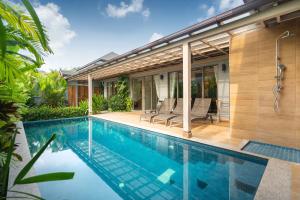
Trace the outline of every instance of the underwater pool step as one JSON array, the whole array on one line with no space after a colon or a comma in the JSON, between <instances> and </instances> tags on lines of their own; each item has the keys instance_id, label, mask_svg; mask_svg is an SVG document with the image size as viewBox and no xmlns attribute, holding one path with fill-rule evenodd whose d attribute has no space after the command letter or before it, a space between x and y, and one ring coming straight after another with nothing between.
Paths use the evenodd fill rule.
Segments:
<instances>
[{"instance_id":1,"label":"underwater pool step","mask_svg":"<svg viewBox=\"0 0 300 200\"><path fill-rule=\"evenodd\" d=\"M246 145L242 150L254 153L259 154L266 156L275 158L292 162L300 163L300 150L298 149L281 146L271 144L263 143L255 141L251 141L246 144Z\"/></svg>"}]
</instances>

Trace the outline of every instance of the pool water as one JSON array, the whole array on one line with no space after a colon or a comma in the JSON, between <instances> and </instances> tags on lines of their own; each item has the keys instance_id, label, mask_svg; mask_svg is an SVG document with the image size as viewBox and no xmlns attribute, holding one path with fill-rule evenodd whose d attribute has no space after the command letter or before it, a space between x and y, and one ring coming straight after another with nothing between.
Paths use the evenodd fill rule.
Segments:
<instances>
[{"instance_id":1,"label":"pool water","mask_svg":"<svg viewBox=\"0 0 300 200\"><path fill-rule=\"evenodd\" d=\"M39 184L42 197L52 200L67 199L73 200L90 199L103 199L107 200L120 199L203 199L207 200L218 199L253 199L267 164L267 160L256 157L181 139L112 122L93 118L75 118L61 120L23 123L25 130L31 154L34 155L53 133L57 133L57 138L50 145L34 166L36 174L60 171L74 171L75 175L73 180L43 183Z\"/></svg>"}]
</instances>

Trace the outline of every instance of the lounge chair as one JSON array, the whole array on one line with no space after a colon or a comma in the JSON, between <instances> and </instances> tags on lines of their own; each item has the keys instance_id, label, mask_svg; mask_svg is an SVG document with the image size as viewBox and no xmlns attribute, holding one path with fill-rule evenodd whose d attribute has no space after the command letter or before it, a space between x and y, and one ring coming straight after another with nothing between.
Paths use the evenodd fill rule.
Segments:
<instances>
[{"instance_id":1,"label":"lounge chair","mask_svg":"<svg viewBox=\"0 0 300 200\"><path fill-rule=\"evenodd\" d=\"M182 115L183 111L183 102L182 98L178 98L177 100L177 104L174 110L173 111L171 110L167 113L159 113L158 115L154 116L152 122L154 123L158 121L162 121L165 122L165 126L166 125L168 124L168 120L170 120L170 119L179 115Z\"/></svg>"},{"instance_id":2,"label":"lounge chair","mask_svg":"<svg viewBox=\"0 0 300 200\"><path fill-rule=\"evenodd\" d=\"M195 120L196 119L202 119L206 120L208 116L208 113L211 102L211 99L209 98L196 98L192 109L191 112L191 121ZM169 123L171 127L173 123L180 124L184 123L183 122L183 115L179 115L179 116L174 117L170 119L169 118Z\"/></svg>"},{"instance_id":3,"label":"lounge chair","mask_svg":"<svg viewBox=\"0 0 300 200\"><path fill-rule=\"evenodd\" d=\"M143 114L140 115L140 121L147 121L151 122L154 116L157 116L159 114L168 113L170 109L172 109L174 105L175 101L175 99L173 98L166 98L164 101L157 105L157 107L155 111L147 111Z\"/></svg>"}]
</instances>

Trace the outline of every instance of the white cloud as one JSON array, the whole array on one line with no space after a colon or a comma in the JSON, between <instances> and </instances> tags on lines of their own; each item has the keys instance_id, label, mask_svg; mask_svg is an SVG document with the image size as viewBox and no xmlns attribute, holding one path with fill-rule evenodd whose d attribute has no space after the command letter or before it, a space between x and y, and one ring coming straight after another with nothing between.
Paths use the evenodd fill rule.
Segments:
<instances>
[{"instance_id":1,"label":"white cloud","mask_svg":"<svg viewBox=\"0 0 300 200\"><path fill-rule=\"evenodd\" d=\"M71 28L71 26L67 18L63 16L60 12L60 7L53 3L49 3L45 5L43 5L39 4L35 9L41 21L46 28L50 41L50 46L53 50L55 54L55 51L59 51L67 44L76 36L76 34Z\"/></svg>"},{"instance_id":2,"label":"white cloud","mask_svg":"<svg viewBox=\"0 0 300 200\"><path fill-rule=\"evenodd\" d=\"M243 0L220 0L219 6L219 10L222 11L234 8L235 7L239 6L243 4Z\"/></svg>"},{"instance_id":3,"label":"white cloud","mask_svg":"<svg viewBox=\"0 0 300 200\"><path fill-rule=\"evenodd\" d=\"M234 8L243 4L243 0L217 0L213 5L201 4L199 7L200 10L202 14L202 16L197 19L198 22L202 21L208 18L212 17L218 13L223 12L230 9Z\"/></svg>"},{"instance_id":4,"label":"white cloud","mask_svg":"<svg viewBox=\"0 0 300 200\"><path fill-rule=\"evenodd\" d=\"M150 42L152 42L159 39L163 37L164 36L160 33L153 33L150 38L149 41Z\"/></svg>"},{"instance_id":5,"label":"white cloud","mask_svg":"<svg viewBox=\"0 0 300 200\"><path fill-rule=\"evenodd\" d=\"M212 16L215 15L216 10L215 9L212 5L209 9L208 7L207 14L208 16Z\"/></svg>"},{"instance_id":6,"label":"white cloud","mask_svg":"<svg viewBox=\"0 0 300 200\"><path fill-rule=\"evenodd\" d=\"M149 8L145 9L142 13L142 15L146 18L148 18L150 15L151 14Z\"/></svg>"},{"instance_id":7,"label":"white cloud","mask_svg":"<svg viewBox=\"0 0 300 200\"><path fill-rule=\"evenodd\" d=\"M44 70L56 69L63 66L53 66L54 61L58 59L64 55L65 48L72 40L76 35L75 31L71 29L71 26L67 18L60 13L60 7L53 3L47 3L46 5L38 4L35 5L35 9L42 23L45 27L50 40L49 44L53 51L55 55L50 55L45 58L45 65L41 68Z\"/></svg>"},{"instance_id":8,"label":"white cloud","mask_svg":"<svg viewBox=\"0 0 300 200\"><path fill-rule=\"evenodd\" d=\"M144 9L143 8L143 4L144 0L132 0L130 4L126 4L126 3L122 1L119 6L108 4L106 8L106 12L108 16L116 18L122 18L127 16L128 14L133 13L140 13L146 18L150 16L150 11L148 8Z\"/></svg>"},{"instance_id":9,"label":"white cloud","mask_svg":"<svg viewBox=\"0 0 300 200\"><path fill-rule=\"evenodd\" d=\"M201 12L204 13L202 17L198 18L197 21L202 21L206 19L215 15L216 13L216 8L212 5L213 6L209 6L206 4L202 4L201 6L200 4L200 8L199 6Z\"/></svg>"}]
</instances>

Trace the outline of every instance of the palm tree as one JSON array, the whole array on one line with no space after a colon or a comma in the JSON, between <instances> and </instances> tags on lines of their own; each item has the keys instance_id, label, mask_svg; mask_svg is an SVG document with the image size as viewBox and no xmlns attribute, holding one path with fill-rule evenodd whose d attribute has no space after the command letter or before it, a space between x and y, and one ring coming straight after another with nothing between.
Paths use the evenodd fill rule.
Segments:
<instances>
[{"instance_id":1,"label":"palm tree","mask_svg":"<svg viewBox=\"0 0 300 200\"><path fill-rule=\"evenodd\" d=\"M48 42L49 40L45 32L45 30L32 6L28 0L22 0L24 6L26 10L26 12L21 8L11 4L9 2L0 0L0 95L0 99L6 99L15 100L14 95L18 94L17 84L17 80L21 80L25 73L25 72L35 70L43 64L43 56L52 52Z\"/></svg>"}]
</instances>

